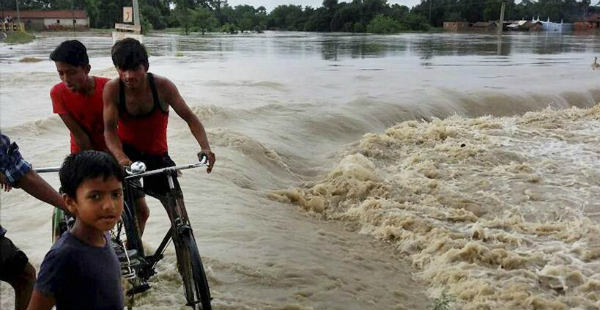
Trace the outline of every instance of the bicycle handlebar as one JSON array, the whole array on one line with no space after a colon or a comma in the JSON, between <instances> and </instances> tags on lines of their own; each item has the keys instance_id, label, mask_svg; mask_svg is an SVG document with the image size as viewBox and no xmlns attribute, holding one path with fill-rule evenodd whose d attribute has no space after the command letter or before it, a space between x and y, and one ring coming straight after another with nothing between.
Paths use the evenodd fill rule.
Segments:
<instances>
[{"instance_id":1,"label":"bicycle handlebar","mask_svg":"<svg viewBox=\"0 0 600 310\"><path fill-rule=\"evenodd\" d=\"M38 173L43 173L58 172L60 169L60 167L47 167L43 168L34 168L33 170Z\"/></svg>"},{"instance_id":2,"label":"bicycle handlebar","mask_svg":"<svg viewBox=\"0 0 600 310\"><path fill-rule=\"evenodd\" d=\"M136 174L131 174L125 177L125 179L132 179L144 177L163 173L172 171L176 171L195 168L202 167L207 167L209 163L203 162L198 162L198 163L176 166L172 166L154 170L149 171Z\"/></svg>"},{"instance_id":3,"label":"bicycle handlebar","mask_svg":"<svg viewBox=\"0 0 600 310\"><path fill-rule=\"evenodd\" d=\"M208 167L209 163L208 162L208 158L205 154L201 154L203 155L198 163L184 165L167 167L135 174L131 174L125 177L125 179L137 178L163 173L169 171L175 171L195 168L202 167ZM60 167L46 167L42 168L37 168L32 170L38 173L43 173L58 172L60 169Z\"/></svg>"}]
</instances>

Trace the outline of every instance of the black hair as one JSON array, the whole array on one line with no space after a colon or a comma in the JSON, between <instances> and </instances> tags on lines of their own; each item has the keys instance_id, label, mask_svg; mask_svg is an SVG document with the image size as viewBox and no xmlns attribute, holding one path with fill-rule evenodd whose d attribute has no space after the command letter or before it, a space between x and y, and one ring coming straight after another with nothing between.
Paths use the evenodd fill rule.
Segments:
<instances>
[{"instance_id":1,"label":"black hair","mask_svg":"<svg viewBox=\"0 0 600 310\"><path fill-rule=\"evenodd\" d=\"M81 152L70 155L66 157L60 170L59 175L61 186L60 191L70 197L75 198L78 187L86 180L96 178L101 176L105 179L112 177L117 178L121 183L124 178L124 173L122 168L117 162L112 155L104 152L90 150L86 150Z\"/></svg>"},{"instance_id":2,"label":"black hair","mask_svg":"<svg viewBox=\"0 0 600 310\"><path fill-rule=\"evenodd\" d=\"M148 55L146 50L144 46L139 41L132 38L126 38L116 42L113 46L111 50L111 54L113 63L116 67L120 69L125 70L137 69L140 65L144 65L147 70L149 68Z\"/></svg>"},{"instance_id":3,"label":"black hair","mask_svg":"<svg viewBox=\"0 0 600 310\"><path fill-rule=\"evenodd\" d=\"M75 66L84 66L89 65L89 60L86 47L78 40L68 40L61 43L50 55L50 60L62 62Z\"/></svg>"}]
</instances>

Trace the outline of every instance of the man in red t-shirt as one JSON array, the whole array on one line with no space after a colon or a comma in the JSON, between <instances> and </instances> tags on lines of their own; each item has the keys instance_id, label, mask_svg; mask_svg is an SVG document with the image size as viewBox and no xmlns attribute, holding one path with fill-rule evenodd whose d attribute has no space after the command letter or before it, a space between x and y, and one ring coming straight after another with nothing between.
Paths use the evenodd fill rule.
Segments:
<instances>
[{"instance_id":1,"label":"man in red t-shirt","mask_svg":"<svg viewBox=\"0 0 600 310\"><path fill-rule=\"evenodd\" d=\"M103 110L103 101L102 97L104 86L110 79L89 75L90 68L86 47L80 42L76 40L69 40L61 43L50 55L50 59L54 61L60 78L62 82L55 85L50 91L53 107L53 112L59 115L70 131L71 154L84 150L91 149L103 151L107 150L104 139Z\"/></svg>"}]
</instances>

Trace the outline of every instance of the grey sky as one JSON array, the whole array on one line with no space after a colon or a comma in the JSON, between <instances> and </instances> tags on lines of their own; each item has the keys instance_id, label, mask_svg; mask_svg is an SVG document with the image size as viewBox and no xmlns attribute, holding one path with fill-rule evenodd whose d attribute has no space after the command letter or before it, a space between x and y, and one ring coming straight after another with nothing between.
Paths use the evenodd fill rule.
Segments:
<instances>
[{"instance_id":1,"label":"grey sky","mask_svg":"<svg viewBox=\"0 0 600 310\"><path fill-rule=\"evenodd\" d=\"M252 6L256 8L262 5L270 12L274 8L280 5L285 5L289 4L305 6L310 6L314 8L321 7L323 0L228 0L229 5L234 7L241 4L247 4ZM420 3L422 0L388 0L387 3L392 4L396 3L407 6L410 8ZM347 2L343 1L337 0L341 2Z\"/></svg>"}]
</instances>

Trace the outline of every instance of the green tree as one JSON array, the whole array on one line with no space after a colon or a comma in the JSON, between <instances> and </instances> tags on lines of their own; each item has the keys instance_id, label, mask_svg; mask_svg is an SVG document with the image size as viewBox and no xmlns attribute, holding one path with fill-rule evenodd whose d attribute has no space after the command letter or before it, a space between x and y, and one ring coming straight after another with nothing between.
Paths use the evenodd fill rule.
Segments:
<instances>
[{"instance_id":1,"label":"green tree","mask_svg":"<svg viewBox=\"0 0 600 310\"><path fill-rule=\"evenodd\" d=\"M280 5L275 8L269 15L268 24L269 28L275 29L288 30L303 30L305 20L303 12L301 6L291 5Z\"/></svg>"},{"instance_id":2,"label":"green tree","mask_svg":"<svg viewBox=\"0 0 600 310\"><path fill-rule=\"evenodd\" d=\"M247 5L239 5L234 8L234 14L235 22L241 32L248 30L252 30L258 22L256 16L256 11L253 6Z\"/></svg>"},{"instance_id":3,"label":"green tree","mask_svg":"<svg viewBox=\"0 0 600 310\"><path fill-rule=\"evenodd\" d=\"M173 13L180 26L183 30L184 34L188 35L190 31L192 24L192 15L193 9L188 7L188 4L186 0L178 0L175 9Z\"/></svg>"},{"instance_id":4,"label":"green tree","mask_svg":"<svg viewBox=\"0 0 600 310\"><path fill-rule=\"evenodd\" d=\"M367 26L367 32L371 33L384 34L395 33L399 32L403 30L403 25L391 18L383 15L378 15L372 19L370 23Z\"/></svg>"},{"instance_id":5,"label":"green tree","mask_svg":"<svg viewBox=\"0 0 600 310\"><path fill-rule=\"evenodd\" d=\"M218 22L213 12L208 9L203 7L196 8L198 9L193 10L191 18L192 28L193 31L200 31L204 36L205 32L216 30Z\"/></svg>"}]
</instances>

